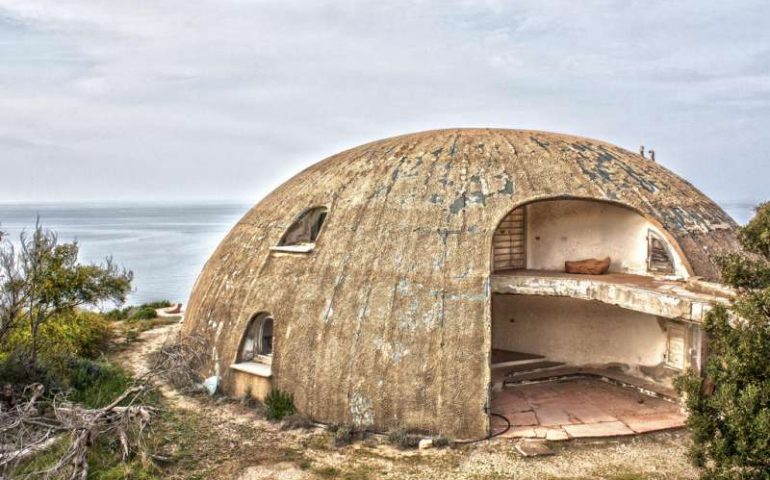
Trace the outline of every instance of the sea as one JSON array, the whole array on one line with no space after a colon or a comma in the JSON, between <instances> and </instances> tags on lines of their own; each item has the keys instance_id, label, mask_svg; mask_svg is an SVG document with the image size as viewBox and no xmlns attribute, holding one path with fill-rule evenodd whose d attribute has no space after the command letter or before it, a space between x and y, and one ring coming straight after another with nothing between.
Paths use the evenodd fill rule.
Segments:
<instances>
[{"instance_id":1,"label":"sea","mask_svg":"<svg viewBox=\"0 0 770 480\"><path fill-rule=\"evenodd\" d=\"M178 203L156 204L57 203L53 204L0 204L0 230L6 233L13 243L17 243L21 232L33 230L38 219L43 227L56 232L60 242L77 241L80 247L80 261L100 264L107 257L134 273L133 289L127 300L127 304L139 304L159 300L168 300L174 303L186 303L193 285L205 262L230 229L251 207L247 204Z\"/></svg>"},{"instance_id":2,"label":"sea","mask_svg":"<svg viewBox=\"0 0 770 480\"><path fill-rule=\"evenodd\" d=\"M18 242L20 233L34 229L37 220L46 228L57 232L60 242L78 241L80 248L81 262L99 263L109 256L118 264L134 272L134 287L127 300L127 304L138 304L159 300L186 303L193 285L205 262L232 226L247 212L251 205L243 203L190 203L119 204L111 203L0 204L0 229L14 242ZM741 224L747 222L753 214L754 203L723 203L723 208Z\"/></svg>"}]
</instances>

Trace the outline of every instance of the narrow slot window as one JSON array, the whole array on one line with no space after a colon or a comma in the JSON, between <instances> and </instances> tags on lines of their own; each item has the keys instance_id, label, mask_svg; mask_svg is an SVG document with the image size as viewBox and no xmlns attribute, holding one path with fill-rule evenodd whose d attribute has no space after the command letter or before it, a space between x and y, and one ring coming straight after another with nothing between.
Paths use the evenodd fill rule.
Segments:
<instances>
[{"instance_id":1,"label":"narrow slot window","mask_svg":"<svg viewBox=\"0 0 770 480\"><path fill-rule=\"evenodd\" d=\"M327 209L324 207L314 207L302 213L288 229L279 243L278 247L284 247L308 245L313 245L317 240L320 234L327 215Z\"/></svg>"}]
</instances>

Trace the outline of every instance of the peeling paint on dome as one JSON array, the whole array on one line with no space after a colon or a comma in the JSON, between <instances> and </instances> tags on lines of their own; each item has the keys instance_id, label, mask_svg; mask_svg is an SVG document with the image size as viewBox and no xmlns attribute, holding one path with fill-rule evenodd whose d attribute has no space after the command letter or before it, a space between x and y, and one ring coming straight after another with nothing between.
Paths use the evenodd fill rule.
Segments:
<instances>
[{"instance_id":1,"label":"peeling paint on dome","mask_svg":"<svg viewBox=\"0 0 770 480\"><path fill-rule=\"evenodd\" d=\"M340 153L307 168L260 201L236 224L211 257L192 290L182 333L205 336L217 360L206 367L206 377L217 372L226 391L233 388L235 375L226 367L234 359L248 321L257 312L269 312L274 319L273 386L293 393L299 411L322 422L357 422L384 430L404 425L464 438L486 434L490 339L490 247L497 224L518 205L554 197L605 200L631 208L668 233L695 276L716 280L718 276L710 255L737 247L734 221L697 189L659 164L634 153L600 141L543 132L485 129L454 129L418 133L374 142ZM328 206L328 216L311 252L278 254L270 250L302 211L316 205Z\"/></svg>"}]
</instances>

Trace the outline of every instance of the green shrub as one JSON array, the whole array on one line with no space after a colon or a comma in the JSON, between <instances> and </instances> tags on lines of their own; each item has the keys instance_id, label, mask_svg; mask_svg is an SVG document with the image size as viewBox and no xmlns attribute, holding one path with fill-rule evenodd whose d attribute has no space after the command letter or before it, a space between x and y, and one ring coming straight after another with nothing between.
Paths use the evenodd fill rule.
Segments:
<instances>
[{"instance_id":1,"label":"green shrub","mask_svg":"<svg viewBox=\"0 0 770 480\"><path fill-rule=\"evenodd\" d=\"M41 359L56 357L56 358L78 356L88 358L96 358L107 350L112 332L111 326L104 316L98 313L83 311L77 311L55 317L40 327L38 334L38 345L39 355ZM13 331L1 348L6 353L20 348L27 349L31 340L29 328L21 328Z\"/></svg>"},{"instance_id":2,"label":"green shrub","mask_svg":"<svg viewBox=\"0 0 770 480\"><path fill-rule=\"evenodd\" d=\"M142 320L153 319L157 317L156 309L150 306L144 305L132 311L129 315L128 320Z\"/></svg>"},{"instance_id":3,"label":"green shrub","mask_svg":"<svg viewBox=\"0 0 770 480\"><path fill-rule=\"evenodd\" d=\"M293 395L279 389L274 389L269 392L264 401L265 407L265 413L267 418L273 420L280 420L297 412L293 402Z\"/></svg>"},{"instance_id":4,"label":"green shrub","mask_svg":"<svg viewBox=\"0 0 770 480\"><path fill-rule=\"evenodd\" d=\"M132 384L132 378L124 370L109 364L83 359L73 359L70 365L70 372L69 385L72 390L70 399L77 403L81 403L91 408L100 408L112 402Z\"/></svg>"},{"instance_id":5,"label":"green shrub","mask_svg":"<svg viewBox=\"0 0 770 480\"><path fill-rule=\"evenodd\" d=\"M387 437L388 443L401 449L412 449L417 448L421 439L425 438L425 435L404 429L400 429L389 432Z\"/></svg>"},{"instance_id":6,"label":"green shrub","mask_svg":"<svg viewBox=\"0 0 770 480\"><path fill-rule=\"evenodd\" d=\"M683 394L689 414L687 422L693 440L690 455L696 464L703 467L702 479L770 479L770 364L768 360L770 356L770 202L757 207L755 216L747 226L739 228L739 238L745 251L751 254L733 253L716 257L724 282L737 290L738 294L729 306L717 305L709 311L703 324L709 354L704 366L705 379L693 371L677 380L677 387Z\"/></svg>"},{"instance_id":7,"label":"green shrub","mask_svg":"<svg viewBox=\"0 0 770 480\"><path fill-rule=\"evenodd\" d=\"M118 321L127 319L131 307L127 307L125 308L118 308L108 311L104 314L107 319L113 321Z\"/></svg>"},{"instance_id":8,"label":"green shrub","mask_svg":"<svg viewBox=\"0 0 770 480\"><path fill-rule=\"evenodd\" d=\"M314 469L315 473L322 478L339 478L340 470L334 467L327 466L320 468Z\"/></svg>"},{"instance_id":9,"label":"green shrub","mask_svg":"<svg viewBox=\"0 0 770 480\"><path fill-rule=\"evenodd\" d=\"M69 364L72 359L79 357L92 359L97 358L107 351L112 333L111 325L104 315L94 312L77 311L56 316L41 326L38 333L38 364L35 372L30 371L31 359L29 355L31 342L30 332L28 328L14 329L0 347L0 380L14 384L29 383L29 378L34 377L48 388L58 388L66 385L69 374Z\"/></svg>"},{"instance_id":10,"label":"green shrub","mask_svg":"<svg viewBox=\"0 0 770 480\"><path fill-rule=\"evenodd\" d=\"M173 304L167 300L162 300L142 304L137 306L129 306L122 308L117 308L109 311L104 314L107 319L114 321L131 320L135 319L139 320L144 319L153 319L157 317L156 313L156 309L169 307Z\"/></svg>"},{"instance_id":11,"label":"green shrub","mask_svg":"<svg viewBox=\"0 0 770 480\"><path fill-rule=\"evenodd\" d=\"M61 373L55 371L53 375L48 375L46 366L42 363L38 363L37 370L33 372L30 365L31 361L28 350L21 348L16 348L9 352L3 352L0 364L0 383L5 384L11 384L19 393L29 383L31 378L35 378L46 387L46 390L57 389L62 389L67 386L60 380Z\"/></svg>"},{"instance_id":12,"label":"green shrub","mask_svg":"<svg viewBox=\"0 0 770 480\"><path fill-rule=\"evenodd\" d=\"M346 425L338 425L335 430L334 443L336 447L346 446L352 443L354 438L355 430L352 426Z\"/></svg>"},{"instance_id":13,"label":"green shrub","mask_svg":"<svg viewBox=\"0 0 770 480\"><path fill-rule=\"evenodd\" d=\"M170 301L166 300L159 300L161 301L156 301L142 304L140 307L146 307L151 308L155 310L156 309L169 307L173 304Z\"/></svg>"},{"instance_id":14,"label":"green shrub","mask_svg":"<svg viewBox=\"0 0 770 480\"><path fill-rule=\"evenodd\" d=\"M448 437L444 435L439 435L432 438L433 442L433 446L437 448L446 447L452 445L453 441L452 438Z\"/></svg>"}]
</instances>

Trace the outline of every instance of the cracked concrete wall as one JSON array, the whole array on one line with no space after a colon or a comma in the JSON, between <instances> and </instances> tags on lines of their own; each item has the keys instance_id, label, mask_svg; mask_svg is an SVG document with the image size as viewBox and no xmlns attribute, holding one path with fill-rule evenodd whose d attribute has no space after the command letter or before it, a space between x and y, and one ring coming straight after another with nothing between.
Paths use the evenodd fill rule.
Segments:
<instances>
[{"instance_id":1,"label":"cracked concrete wall","mask_svg":"<svg viewBox=\"0 0 770 480\"><path fill-rule=\"evenodd\" d=\"M559 197L593 198L628 205L666 229L675 238L696 275L713 278L716 272L707 255L735 245L733 220L689 184L659 165L612 145L581 138L538 132L505 130L467 129L426 132L383 140L345 151L306 169L264 198L236 224L209 260L193 288L182 333L206 335L216 355L206 374L221 374L225 391L233 391L234 373L229 369L250 316L264 310L274 315L273 385L293 393L299 410L320 421L369 423L375 428L415 427L466 438L485 434L489 354L491 342L489 283L491 237L498 223L512 209L531 200ZM300 212L311 206L327 206L329 213L314 251L309 254L280 254L270 251Z\"/></svg>"}]
</instances>

